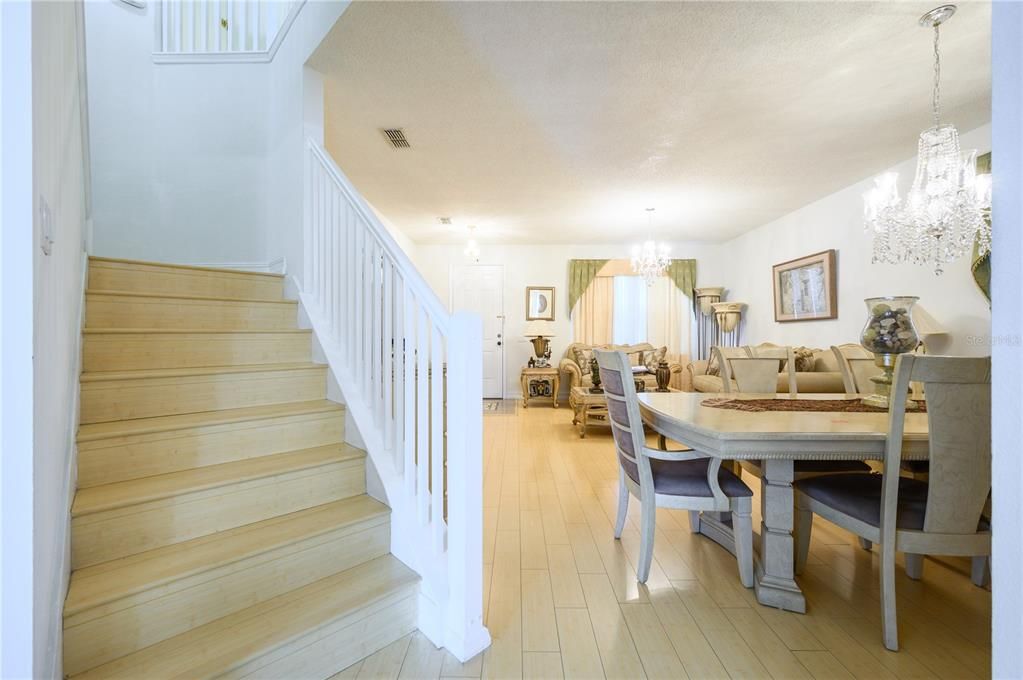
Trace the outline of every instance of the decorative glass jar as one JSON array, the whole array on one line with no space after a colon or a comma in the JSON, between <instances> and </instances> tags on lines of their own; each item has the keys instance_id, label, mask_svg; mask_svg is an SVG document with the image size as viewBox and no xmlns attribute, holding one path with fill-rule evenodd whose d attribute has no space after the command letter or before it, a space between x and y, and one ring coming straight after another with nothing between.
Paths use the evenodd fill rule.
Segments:
<instances>
[{"instance_id":1,"label":"decorative glass jar","mask_svg":"<svg viewBox=\"0 0 1023 680\"><path fill-rule=\"evenodd\" d=\"M888 409L894 368L896 357L900 354L914 351L920 343L920 339L912 319L912 308L919 298L914 296L902 296L898 297L880 297L864 299L869 314L860 339L861 345L875 356L875 364L883 370L882 374L871 378L875 385L875 392L862 400L864 404ZM917 404L907 400L907 408L914 408Z\"/></svg>"}]
</instances>

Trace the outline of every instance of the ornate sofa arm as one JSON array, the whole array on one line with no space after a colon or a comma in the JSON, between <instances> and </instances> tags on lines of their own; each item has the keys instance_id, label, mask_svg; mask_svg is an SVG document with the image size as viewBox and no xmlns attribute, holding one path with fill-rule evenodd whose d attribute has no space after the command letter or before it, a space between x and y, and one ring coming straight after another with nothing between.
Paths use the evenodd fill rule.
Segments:
<instances>
[{"instance_id":1,"label":"ornate sofa arm","mask_svg":"<svg viewBox=\"0 0 1023 680\"><path fill-rule=\"evenodd\" d=\"M569 389L582 385L582 373L577 363L569 358L563 358L559 364L559 370L568 375Z\"/></svg>"},{"instance_id":2,"label":"ornate sofa arm","mask_svg":"<svg viewBox=\"0 0 1023 680\"><path fill-rule=\"evenodd\" d=\"M692 391L691 382L688 378L688 373L680 362L671 362L669 365L671 376L669 383L669 387L683 391Z\"/></svg>"}]
</instances>

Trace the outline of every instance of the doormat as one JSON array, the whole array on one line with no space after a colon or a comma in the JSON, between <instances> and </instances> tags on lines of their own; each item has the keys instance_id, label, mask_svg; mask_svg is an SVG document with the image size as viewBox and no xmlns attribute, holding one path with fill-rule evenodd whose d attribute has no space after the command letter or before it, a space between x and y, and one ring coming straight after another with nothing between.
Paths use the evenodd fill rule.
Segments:
<instances>
[{"instance_id":1,"label":"doormat","mask_svg":"<svg viewBox=\"0 0 1023 680\"><path fill-rule=\"evenodd\" d=\"M516 400L488 399L483 399L483 409L484 415L514 415L516 406Z\"/></svg>"}]
</instances>

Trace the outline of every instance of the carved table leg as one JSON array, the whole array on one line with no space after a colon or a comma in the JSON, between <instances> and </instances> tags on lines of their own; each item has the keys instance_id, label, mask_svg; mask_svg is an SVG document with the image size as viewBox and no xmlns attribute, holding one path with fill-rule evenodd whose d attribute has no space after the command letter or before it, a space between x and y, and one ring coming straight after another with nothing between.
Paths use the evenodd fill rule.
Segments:
<instances>
[{"instance_id":1,"label":"carved table leg","mask_svg":"<svg viewBox=\"0 0 1023 680\"><path fill-rule=\"evenodd\" d=\"M794 579L794 540L792 534L794 522L793 460L763 459L762 464L762 505L761 548L757 567L755 584L757 599L762 604L805 614L806 608L805 599Z\"/></svg>"},{"instance_id":2,"label":"carved table leg","mask_svg":"<svg viewBox=\"0 0 1023 680\"><path fill-rule=\"evenodd\" d=\"M552 394L553 400L553 406L556 410L558 407L558 400L560 389L560 376L556 374L553 379L553 390Z\"/></svg>"}]
</instances>

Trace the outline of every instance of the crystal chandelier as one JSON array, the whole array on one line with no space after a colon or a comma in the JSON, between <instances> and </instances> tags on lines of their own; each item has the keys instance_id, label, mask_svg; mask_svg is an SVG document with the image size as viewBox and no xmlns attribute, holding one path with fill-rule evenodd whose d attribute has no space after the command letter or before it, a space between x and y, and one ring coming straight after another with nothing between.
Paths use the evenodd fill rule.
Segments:
<instances>
[{"instance_id":1,"label":"crystal chandelier","mask_svg":"<svg viewBox=\"0 0 1023 680\"><path fill-rule=\"evenodd\" d=\"M469 260L475 264L478 264L480 257L480 249L475 237L475 226L470 225L468 228L469 232L469 238L463 253Z\"/></svg>"},{"instance_id":2,"label":"crystal chandelier","mask_svg":"<svg viewBox=\"0 0 1023 680\"><path fill-rule=\"evenodd\" d=\"M917 168L912 186L904 201L900 199L897 186L898 173L887 173L875 179L875 187L864 195L866 228L874 234L872 263L905 263L933 266L935 274L941 274L945 265L971 252L976 241L979 255L989 252L991 239L990 215L991 195L991 176L976 174L976 150L961 153L957 129L951 124L942 125L940 119L940 71L939 26L954 14L956 5L944 5L925 14L919 21L920 26L934 29L934 75L932 101L934 126L922 132L919 139Z\"/></svg>"},{"instance_id":3,"label":"crystal chandelier","mask_svg":"<svg viewBox=\"0 0 1023 680\"><path fill-rule=\"evenodd\" d=\"M631 264L634 272L644 278L648 286L652 285L659 277L663 275L670 263L670 246L664 243L659 244L652 240L647 240L643 244L634 246L632 250ZM653 208L647 208L648 220L648 233L651 229Z\"/></svg>"}]
</instances>

